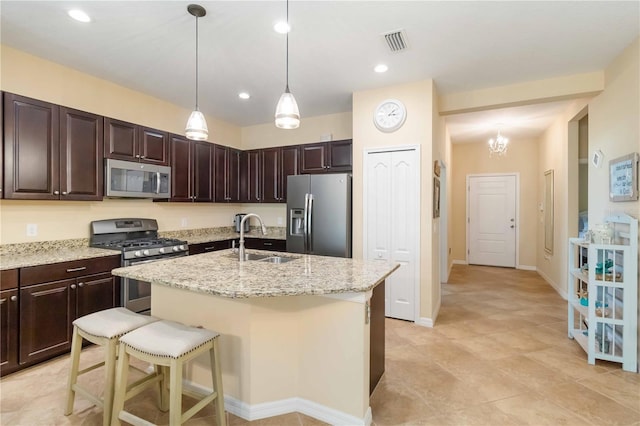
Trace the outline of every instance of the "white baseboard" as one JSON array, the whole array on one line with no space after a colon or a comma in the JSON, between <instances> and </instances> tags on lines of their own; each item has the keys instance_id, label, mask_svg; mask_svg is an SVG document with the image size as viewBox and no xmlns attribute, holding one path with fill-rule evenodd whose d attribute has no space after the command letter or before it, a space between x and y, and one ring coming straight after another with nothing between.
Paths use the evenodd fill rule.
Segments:
<instances>
[{"instance_id":1,"label":"white baseboard","mask_svg":"<svg viewBox=\"0 0 640 426\"><path fill-rule=\"evenodd\" d=\"M370 426L372 423L372 416L371 407L368 408L364 418L359 418L305 399L296 397L269 402L251 405L225 394L225 410L248 421L252 421L294 412L298 412L333 425L355 425ZM184 388L201 393L209 393L213 390L211 389L184 379L183 384Z\"/></svg>"},{"instance_id":2,"label":"white baseboard","mask_svg":"<svg viewBox=\"0 0 640 426\"><path fill-rule=\"evenodd\" d=\"M469 263L465 260L461 260L453 259L452 261L452 265L455 264L467 265Z\"/></svg>"},{"instance_id":3,"label":"white baseboard","mask_svg":"<svg viewBox=\"0 0 640 426\"><path fill-rule=\"evenodd\" d=\"M414 323L417 325L430 328L433 328L434 324L434 322L432 318L421 317Z\"/></svg>"},{"instance_id":4,"label":"white baseboard","mask_svg":"<svg viewBox=\"0 0 640 426\"><path fill-rule=\"evenodd\" d=\"M537 273L548 283L552 286L561 297L565 300L567 300L567 294L549 277L542 271L540 269L536 269Z\"/></svg>"},{"instance_id":5,"label":"white baseboard","mask_svg":"<svg viewBox=\"0 0 640 426\"><path fill-rule=\"evenodd\" d=\"M518 265L517 264L516 269L522 270L537 271L537 267L536 266L524 265Z\"/></svg>"}]
</instances>

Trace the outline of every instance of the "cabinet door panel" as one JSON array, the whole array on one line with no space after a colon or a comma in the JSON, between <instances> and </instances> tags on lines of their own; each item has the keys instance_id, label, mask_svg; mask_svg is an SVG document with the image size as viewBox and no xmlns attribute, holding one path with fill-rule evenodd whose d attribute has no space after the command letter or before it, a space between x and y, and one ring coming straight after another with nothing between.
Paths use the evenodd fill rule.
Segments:
<instances>
[{"instance_id":1,"label":"cabinet door panel","mask_svg":"<svg viewBox=\"0 0 640 426\"><path fill-rule=\"evenodd\" d=\"M52 104L16 95L5 93L4 100L4 148L5 152L4 159L5 198L22 199L59 199L58 195L53 192L59 190L59 108Z\"/></svg>"},{"instance_id":2,"label":"cabinet door panel","mask_svg":"<svg viewBox=\"0 0 640 426\"><path fill-rule=\"evenodd\" d=\"M137 161L138 137L137 126L134 124L109 118L104 118L104 157L107 158L133 161Z\"/></svg>"},{"instance_id":3,"label":"cabinet door panel","mask_svg":"<svg viewBox=\"0 0 640 426\"><path fill-rule=\"evenodd\" d=\"M194 191L193 195L195 201L202 201L204 202L213 200L212 173L212 144L204 142L193 142L194 156Z\"/></svg>"},{"instance_id":4,"label":"cabinet door panel","mask_svg":"<svg viewBox=\"0 0 640 426\"><path fill-rule=\"evenodd\" d=\"M280 201L280 158L280 152L279 148L268 148L262 150L262 174L263 196L261 201L269 203L278 202Z\"/></svg>"},{"instance_id":5,"label":"cabinet door panel","mask_svg":"<svg viewBox=\"0 0 640 426\"><path fill-rule=\"evenodd\" d=\"M299 147L297 146L281 147L281 193L280 202L286 202L287 194L287 177L291 175L296 175L300 174Z\"/></svg>"},{"instance_id":6,"label":"cabinet door panel","mask_svg":"<svg viewBox=\"0 0 640 426\"><path fill-rule=\"evenodd\" d=\"M236 202L240 201L240 184L241 180L240 175L240 167L241 151L233 149L229 149L228 153L227 172L226 176L228 189L228 201L232 202Z\"/></svg>"},{"instance_id":7,"label":"cabinet door panel","mask_svg":"<svg viewBox=\"0 0 640 426\"><path fill-rule=\"evenodd\" d=\"M140 127L140 132L139 137L140 145L139 152L135 155L140 155L140 159L142 162L162 165L169 165L169 138L166 132L144 127Z\"/></svg>"},{"instance_id":8,"label":"cabinet door panel","mask_svg":"<svg viewBox=\"0 0 640 426\"><path fill-rule=\"evenodd\" d=\"M320 144L311 144L301 145L301 173L312 173L325 172L327 167L326 158L327 157L326 150L326 146L325 142Z\"/></svg>"},{"instance_id":9,"label":"cabinet door panel","mask_svg":"<svg viewBox=\"0 0 640 426\"><path fill-rule=\"evenodd\" d=\"M104 174L103 159L103 117L85 112L60 107L60 184L61 200L103 200L103 178Z\"/></svg>"},{"instance_id":10,"label":"cabinet door panel","mask_svg":"<svg viewBox=\"0 0 640 426\"><path fill-rule=\"evenodd\" d=\"M19 366L18 361L18 300L18 289L11 289L13 290L0 291L0 374L4 375L16 370Z\"/></svg>"},{"instance_id":11,"label":"cabinet door panel","mask_svg":"<svg viewBox=\"0 0 640 426\"><path fill-rule=\"evenodd\" d=\"M77 289L77 318L101 310L112 308L115 306L114 278L109 273L78 278Z\"/></svg>"},{"instance_id":12,"label":"cabinet door panel","mask_svg":"<svg viewBox=\"0 0 640 426\"><path fill-rule=\"evenodd\" d=\"M243 177L245 187L243 189L243 195L245 196L242 201L254 203L260 202L262 195L261 183L262 179L261 170L261 157L260 150L251 150L244 153L246 159Z\"/></svg>"},{"instance_id":13,"label":"cabinet door panel","mask_svg":"<svg viewBox=\"0 0 640 426\"><path fill-rule=\"evenodd\" d=\"M75 284L75 279L29 286L20 289L20 364L24 364L39 361L69 350L71 341L71 323L74 319L73 299L75 295L70 285Z\"/></svg>"},{"instance_id":14,"label":"cabinet door panel","mask_svg":"<svg viewBox=\"0 0 640 426\"><path fill-rule=\"evenodd\" d=\"M171 201L192 201L192 163L191 142L184 138L178 136L172 135L171 140L171 158L172 180L172 194Z\"/></svg>"},{"instance_id":15,"label":"cabinet door panel","mask_svg":"<svg viewBox=\"0 0 640 426\"><path fill-rule=\"evenodd\" d=\"M214 201L219 202L226 202L228 197L227 176L228 148L223 146L215 145L213 147L214 169Z\"/></svg>"},{"instance_id":16,"label":"cabinet door panel","mask_svg":"<svg viewBox=\"0 0 640 426\"><path fill-rule=\"evenodd\" d=\"M335 141L328 144L329 163L331 172L347 172L352 170L352 140L344 140L340 141Z\"/></svg>"}]
</instances>

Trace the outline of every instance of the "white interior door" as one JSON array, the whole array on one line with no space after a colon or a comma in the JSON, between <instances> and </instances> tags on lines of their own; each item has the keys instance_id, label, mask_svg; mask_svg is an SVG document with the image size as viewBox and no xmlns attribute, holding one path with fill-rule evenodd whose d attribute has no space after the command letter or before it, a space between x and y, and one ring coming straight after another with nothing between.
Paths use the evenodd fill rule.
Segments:
<instances>
[{"instance_id":1,"label":"white interior door","mask_svg":"<svg viewBox=\"0 0 640 426\"><path fill-rule=\"evenodd\" d=\"M386 316L414 321L416 317L417 290L419 282L418 244L419 240L419 157L415 149L397 151L369 152L366 156L365 201L365 257L370 260L400 263L401 267L386 280L386 290L385 306Z\"/></svg>"},{"instance_id":2,"label":"white interior door","mask_svg":"<svg viewBox=\"0 0 640 426\"><path fill-rule=\"evenodd\" d=\"M469 232L468 259L468 264L508 267L516 267L516 175L499 175L497 176L470 176L468 188L468 228Z\"/></svg>"}]
</instances>

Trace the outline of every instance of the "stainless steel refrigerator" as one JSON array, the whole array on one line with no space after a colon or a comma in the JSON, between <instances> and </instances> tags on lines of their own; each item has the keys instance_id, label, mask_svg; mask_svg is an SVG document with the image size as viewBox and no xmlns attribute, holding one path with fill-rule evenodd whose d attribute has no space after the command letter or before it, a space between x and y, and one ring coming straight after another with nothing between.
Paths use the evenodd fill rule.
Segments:
<instances>
[{"instance_id":1,"label":"stainless steel refrigerator","mask_svg":"<svg viewBox=\"0 0 640 426\"><path fill-rule=\"evenodd\" d=\"M288 176L287 185L287 252L351 258L352 192L352 178L350 174L327 174L325 175L304 175Z\"/></svg>"}]
</instances>

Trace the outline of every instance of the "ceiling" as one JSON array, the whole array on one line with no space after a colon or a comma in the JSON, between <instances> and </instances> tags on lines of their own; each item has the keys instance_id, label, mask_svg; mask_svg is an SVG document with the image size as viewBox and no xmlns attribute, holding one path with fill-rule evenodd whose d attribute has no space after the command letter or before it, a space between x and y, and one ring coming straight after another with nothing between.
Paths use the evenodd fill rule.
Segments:
<instances>
[{"instance_id":1,"label":"ceiling","mask_svg":"<svg viewBox=\"0 0 640 426\"><path fill-rule=\"evenodd\" d=\"M291 30L289 37L289 85L297 100L302 118L351 110L352 92L433 78L439 92L445 94L601 70L640 34L640 1L495 1L291 1L289 7ZM191 109L195 102L195 19L186 11L189 2L175 1L1 1L1 43ZM272 122L276 103L285 86L285 36L274 31L273 24L286 17L285 1L199 1L208 14L199 20L200 76L199 105L202 112L240 126ZM454 143L471 140L499 122L509 121L513 134L538 134L563 105L554 103L446 117ZM402 29L406 35L407 50L392 53L381 34ZM78 7L88 13L94 21L84 24L68 18L67 10ZM382 74L373 72L374 65L385 62L390 70ZM237 98L241 90L251 94L249 101ZM536 118L525 123L524 117Z\"/></svg>"}]
</instances>

